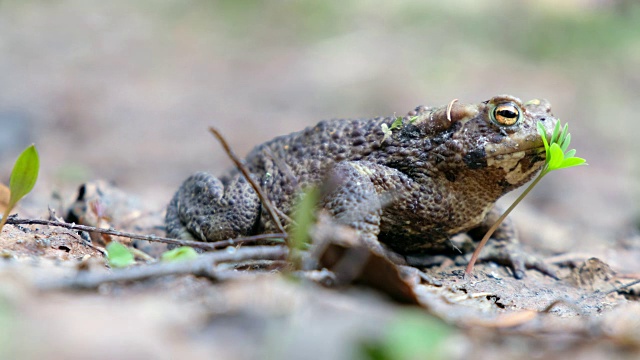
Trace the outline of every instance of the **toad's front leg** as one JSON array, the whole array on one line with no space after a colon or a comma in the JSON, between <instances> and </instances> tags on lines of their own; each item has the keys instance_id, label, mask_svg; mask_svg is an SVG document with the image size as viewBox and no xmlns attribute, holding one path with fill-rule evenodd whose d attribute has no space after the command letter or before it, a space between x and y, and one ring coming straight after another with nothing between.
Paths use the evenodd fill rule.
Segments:
<instances>
[{"instance_id":1,"label":"toad's front leg","mask_svg":"<svg viewBox=\"0 0 640 360\"><path fill-rule=\"evenodd\" d=\"M328 173L326 190L322 200L322 207L328 211L336 222L354 228L358 233L362 241L373 250L384 253L384 251L378 242L377 237L380 231L381 209L380 197L372 180L371 175L370 164L365 162L353 162L347 161L336 164Z\"/></svg>"},{"instance_id":2,"label":"toad's front leg","mask_svg":"<svg viewBox=\"0 0 640 360\"><path fill-rule=\"evenodd\" d=\"M403 184L412 181L403 174L397 170L382 165L364 161L347 161L336 164L329 172L325 188L330 187L325 192L322 201L322 205L333 217L337 223L352 227L358 232L360 240L373 251L385 256L395 263L402 265L406 264L405 257L389 249L379 241L378 236L381 230L381 217L385 207L390 205L396 196L399 189L404 188Z\"/></svg>"}]
</instances>

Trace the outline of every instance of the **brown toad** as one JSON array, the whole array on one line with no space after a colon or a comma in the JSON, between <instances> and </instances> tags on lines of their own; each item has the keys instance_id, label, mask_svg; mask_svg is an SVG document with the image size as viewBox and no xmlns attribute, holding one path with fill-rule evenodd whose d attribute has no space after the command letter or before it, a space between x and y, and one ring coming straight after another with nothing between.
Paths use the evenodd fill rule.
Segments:
<instances>
[{"instance_id":1,"label":"brown toad","mask_svg":"<svg viewBox=\"0 0 640 360\"><path fill-rule=\"evenodd\" d=\"M536 122L541 120L550 134L557 121L546 100L533 100L524 104L517 98L505 95L477 104L453 104L436 108L418 107L399 121L393 117L365 119L323 121L302 131L278 137L253 149L245 159L246 166L277 208L288 214L305 187L326 183L325 179L334 179L335 185L323 196L322 205L338 222L356 228L363 241L373 248L380 250L385 247L413 259L424 254L451 253L453 246L449 240L453 235L466 232L474 236L481 235L498 217L493 205L498 198L528 181L540 170L545 160L543 142L536 129ZM274 227L251 186L236 169L219 178L203 172L192 175L179 188L168 207L166 218L167 234L172 237L213 241L272 231ZM506 221L493 236L493 240L485 251L485 257L510 265L516 277L523 277L526 266L551 274L549 269L537 259L522 252L510 223Z\"/></svg>"}]
</instances>

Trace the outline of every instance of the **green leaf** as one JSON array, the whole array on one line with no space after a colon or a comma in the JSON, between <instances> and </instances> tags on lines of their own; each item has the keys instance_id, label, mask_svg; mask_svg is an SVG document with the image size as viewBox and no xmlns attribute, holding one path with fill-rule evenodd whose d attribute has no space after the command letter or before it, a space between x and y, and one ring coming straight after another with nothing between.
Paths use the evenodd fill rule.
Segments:
<instances>
[{"instance_id":1,"label":"green leaf","mask_svg":"<svg viewBox=\"0 0 640 360\"><path fill-rule=\"evenodd\" d=\"M552 143L549 150L551 158L547 159L548 163L548 166L549 170L554 170L558 168L563 161L564 159L564 154L562 150L558 144L556 143Z\"/></svg>"},{"instance_id":2,"label":"green leaf","mask_svg":"<svg viewBox=\"0 0 640 360\"><path fill-rule=\"evenodd\" d=\"M39 157L35 146L32 144L20 154L14 165L11 175L9 188L10 192L10 198L4 213L0 222L0 231L1 231L8 218L8 217L12 210L18 202L21 199L32 190L37 180L39 169Z\"/></svg>"},{"instance_id":3,"label":"green leaf","mask_svg":"<svg viewBox=\"0 0 640 360\"><path fill-rule=\"evenodd\" d=\"M9 207L13 207L18 201L32 190L37 180L39 171L39 158L38 153L34 145L31 145L20 154L13 168L10 180L10 196Z\"/></svg>"},{"instance_id":4,"label":"green leaf","mask_svg":"<svg viewBox=\"0 0 640 360\"><path fill-rule=\"evenodd\" d=\"M560 145L563 152L566 152L567 148L568 148L571 141L571 134L567 133L566 136Z\"/></svg>"},{"instance_id":5,"label":"green leaf","mask_svg":"<svg viewBox=\"0 0 640 360\"><path fill-rule=\"evenodd\" d=\"M397 117L394 121L389 128L389 130L393 130L402 127L403 121L402 117Z\"/></svg>"},{"instance_id":6,"label":"green leaf","mask_svg":"<svg viewBox=\"0 0 640 360\"><path fill-rule=\"evenodd\" d=\"M320 195L320 191L316 186L305 190L299 202L295 206L293 213L293 219L296 224L292 230L290 240L291 250L299 250L307 248L310 242L309 231L315 220L316 208Z\"/></svg>"},{"instance_id":7,"label":"green leaf","mask_svg":"<svg viewBox=\"0 0 640 360\"><path fill-rule=\"evenodd\" d=\"M557 143L559 135L560 135L560 121L557 121L557 122L554 128L550 142L550 145L554 143Z\"/></svg>"},{"instance_id":8,"label":"green leaf","mask_svg":"<svg viewBox=\"0 0 640 360\"><path fill-rule=\"evenodd\" d=\"M107 253L107 258L109 263L111 267L115 268L119 268L129 266L135 262L134 256L127 247L117 242L113 241L106 247Z\"/></svg>"},{"instance_id":9,"label":"green leaf","mask_svg":"<svg viewBox=\"0 0 640 360\"><path fill-rule=\"evenodd\" d=\"M413 124L418 118L418 116L414 116L409 119L409 124Z\"/></svg>"},{"instance_id":10,"label":"green leaf","mask_svg":"<svg viewBox=\"0 0 640 360\"><path fill-rule=\"evenodd\" d=\"M300 269L302 265L302 250L308 249L311 242L310 230L316 219L316 215L317 205L320 198L320 189L314 186L304 189L303 193L295 205L292 214L294 225L291 230L288 244L289 250L288 261L292 264L294 269Z\"/></svg>"},{"instance_id":11,"label":"green leaf","mask_svg":"<svg viewBox=\"0 0 640 360\"><path fill-rule=\"evenodd\" d=\"M163 253L160 260L169 262L170 261L177 261L192 260L198 257L198 253L191 247L187 246L183 246Z\"/></svg>"},{"instance_id":12,"label":"green leaf","mask_svg":"<svg viewBox=\"0 0 640 360\"><path fill-rule=\"evenodd\" d=\"M569 135L568 128L568 123L566 123L561 132L558 140L559 146L560 144L561 148L565 141L567 136Z\"/></svg>"},{"instance_id":13,"label":"green leaf","mask_svg":"<svg viewBox=\"0 0 640 360\"><path fill-rule=\"evenodd\" d=\"M572 167L582 165L586 165L586 160L582 158L576 157L573 157L569 158L565 158L561 164L556 169L560 169Z\"/></svg>"},{"instance_id":14,"label":"green leaf","mask_svg":"<svg viewBox=\"0 0 640 360\"><path fill-rule=\"evenodd\" d=\"M569 158L574 157L574 156L576 152L576 151L577 150L573 149L568 151L565 153L565 158Z\"/></svg>"},{"instance_id":15,"label":"green leaf","mask_svg":"<svg viewBox=\"0 0 640 360\"><path fill-rule=\"evenodd\" d=\"M543 141L546 153L546 156L547 162L550 157L549 150L549 143L548 145L546 130L542 122L538 121L537 124L537 128L540 135Z\"/></svg>"}]
</instances>

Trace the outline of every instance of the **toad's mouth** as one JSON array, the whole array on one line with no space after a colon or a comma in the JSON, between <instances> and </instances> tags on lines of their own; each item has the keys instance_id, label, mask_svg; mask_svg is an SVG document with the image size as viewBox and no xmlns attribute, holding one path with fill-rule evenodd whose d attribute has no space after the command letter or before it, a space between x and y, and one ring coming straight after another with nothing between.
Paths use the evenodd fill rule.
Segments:
<instances>
[{"instance_id":1,"label":"toad's mouth","mask_svg":"<svg viewBox=\"0 0 640 360\"><path fill-rule=\"evenodd\" d=\"M536 164L546 159L546 154L544 146L534 146L527 148L518 148L514 147L508 148L498 148L489 149L485 148L478 151L474 151L467 153L464 157L464 162L466 166L472 169L479 169L488 166L498 167L506 169L510 169L517 165L522 160L528 160L527 162L531 164Z\"/></svg>"},{"instance_id":2,"label":"toad's mouth","mask_svg":"<svg viewBox=\"0 0 640 360\"><path fill-rule=\"evenodd\" d=\"M541 157L542 160L546 159L546 153L544 145L536 146L523 149L522 148L516 149L509 149L505 151L498 151L496 150L492 153L487 153L487 159L492 159L498 161L511 157L512 158L519 158L530 157L534 156Z\"/></svg>"},{"instance_id":3,"label":"toad's mouth","mask_svg":"<svg viewBox=\"0 0 640 360\"><path fill-rule=\"evenodd\" d=\"M509 184L516 185L529 178L536 171L540 169L546 158L546 154L544 146L540 147L535 147L527 149L520 149L508 153L498 154L487 158L487 167L502 169L505 173L505 179Z\"/></svg>"}]
</instances>

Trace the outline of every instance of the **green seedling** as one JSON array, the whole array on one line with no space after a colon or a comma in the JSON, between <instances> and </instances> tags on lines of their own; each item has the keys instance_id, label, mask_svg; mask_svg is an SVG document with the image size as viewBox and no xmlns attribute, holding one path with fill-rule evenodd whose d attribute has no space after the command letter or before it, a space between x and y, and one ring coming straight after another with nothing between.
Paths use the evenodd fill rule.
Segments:
<instances>
[{"instance_id":1,"label":"green seedling","mask_svg":"<svg viewBox=\"0 0 640 360\"><path fill-rule=\"evenodd\" d=\"M192 260L198 257L198 253L191 247L187 246L183 246L163 253L161 257L161 260L166 262L179 261Z\"/></svg>"},{"instance_id":2,"label":"green seedling","mask_svg":"<svg viewBox=\"0 0 640 360\"><path fill-rule=\"evenodd\" d=\"M383 136L382 142L383 142L393 134L393 130L402 128L403 122L403 118L401 117L396 117L390 127L386 124L382 124L381 127L382 130L384 135ZM417 116L414 116L409 119L408 124L412 124L417 120Z\"/></svg>"},{"instance_id":3,"label":"green seedling","mask_svg":"<svg viewBox=\"0 0 640 360\"><path fill-rule=\"evenodd\" d=\"M415 310L404 310L396 318L386 325L383 337L375 341L369 340L360 344L359 350L362 358L373 360L410 359L444 359L449 358L448 353L447 343L455 333L452 328L438 319L428 316L423 312Z\"/></svg>"},{"instance_id":4,"label":"green seedling","mask_svg":"<svg viewBox=\"0 0 640 360\"><path fill-rule=\"evenodd\" d=\"M403 123L402 122L402 117L397 117L394 121L389 128L389 130L393 130L401 128Z\"/></svg>"},{"instance_id":5,"label":"green seedling","mask_svg":"<svg viewBox=\"0 0 640 360\"><path fill-rule=\"evenodd\" d=\"M16 161L11 174L10 181L10 199L7 207L0 222L0 232L7 221L8 217L12 210L19 201L32 190L37 180L39 169L39 159L38 152L33 144L22 152Z\"/></svg>"},{"instance_id":6,"label":"green seedling","mask_svg":"<svg viewBox=\"0 0 640 360\"><path fill-rule=\"evenodd\" d=\"M537 126L538 131L543 141L546 153L546 160L540 173L535 179L494 224L487 232L474 252L465 271L466 275L470 274L482 248L484 247L488 240L507 216L520 202L539 182L543 177L552 171L562 169L583 165L587 165L586 160L575 156L576 149L567 150L571 140L571 136L568 130L568 124L561 126L560 121L557 122L550 140L548 140L544 126L539 120Z\"/></svg>"},{"instance_id":7,"label":"green seedling","mask_svg":"<svg viewBox=\"0 0 640 360\"><path fill-rule=\"evenodd\" d=\"M295 224L291 232L289 247L289 260L298 267L300 261L300 253L308 248L311 241L309 231L314 223L317 208L317 204L320 198L320 190L315 186L304 191L304 194L300 200L296 205L293 212L293 219Z\"/></svg>"},{"instance_id":8,"label":"green seedling","mask_svg":"<svg viewBox=\"0 0 640 360\"><path fill-rule=\"evenodd\" d=\"M112 268L119 268L126 267L134 263L135 261L133 253L125 246L115 241L110 242L106 247L107 253L107 257L109 264Z\"/></svg>"}]
</instances>

